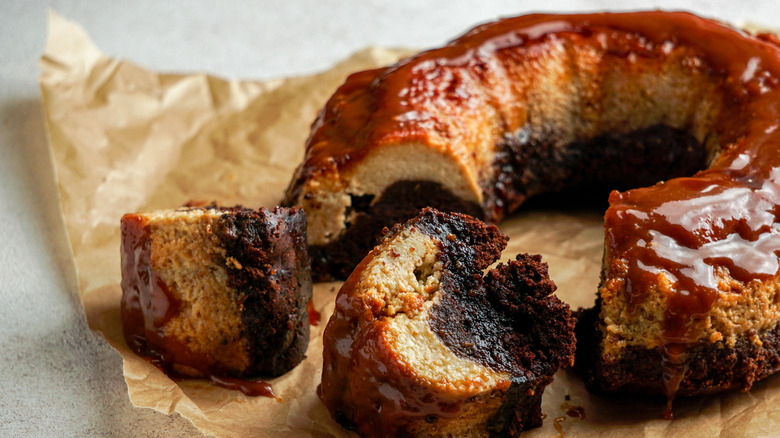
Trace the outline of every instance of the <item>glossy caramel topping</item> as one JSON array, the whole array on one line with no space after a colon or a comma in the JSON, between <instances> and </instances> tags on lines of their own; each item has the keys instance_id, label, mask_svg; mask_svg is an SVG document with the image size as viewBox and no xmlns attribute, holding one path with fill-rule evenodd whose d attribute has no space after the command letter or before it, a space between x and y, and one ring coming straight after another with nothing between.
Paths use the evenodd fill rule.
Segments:
<instances>
[{"instance_id":1,"label":"glossy caramel topping","mask_svg":"<svg viewBox=\"0 0 780 438\"><path fill-rule=\"evenodd\" d=\"M725 172L705 171L692 178L679 178L648 188L612 194L605 221L612 256L628 262L626 289L630 303L640 305L660 276L664 276L672 286L668 300L665 331L667 342L684 343L695 340L696 333L689 333L690 323L699 315L705 315L717 298L720 278L717 270L725 268L731 277L744 283L754 280L769 280L777 275L779 266L777 254L780 249L780 226L777 222L780 200L775 173L756 187L747 185Z\"/></svg>"},{"instance_id":2,"label":"glossy caramel topping","mask_svg":"<svg viewBox=\"0 0 780 438\"><path fill-rule=\"evenodd\" d=\"M390 67L351 75L316 120L298 177L350 167L375 148L398 141L444 142L443 148L475 165L477 139L466 121L488 121L485 111L516 99L510 86L498 87L484 94L478 87L490 88L495 78L506 74L507 66L541 43L564 39L574 44L583 39L600 44L604 51L616 56L657 56L683 46L696 55L690 60L709 72L724 100L709 135L719 148L709 168L691 177L673 179L650 187L612 194L605 221L610 260L624 260L625 291L628 299L638 307L662 280L672 286L666 296L665 344L685 345L698 340L691 324L709 312L721 287L719 279L729 276L743 283L770 280L778 275L780 180L780 55L775 38L751 36L723 24L687 13L654 11L637 13L565 15L528 15L481 25L443 47L424 52ZM509 129L524 121L498 119L496 130Z\"/></svg>"},{"instance_id":3,"label":"glossy caramel topping","mask_svg":"<svg viewBox=\"0 0 780 438\"><path fill-rule=\"evenodd\" d=\"M562 15L537 14L505 19L477 27L443 47L420 53L391 67L360 72L352 75L330 100L314 123L307 147L305 161L298 171L313 174L338 168L344 169L357 162L374 147L399 141L430 143L432 135L440 135L451 144L443 146L456 154L467 155L474 139L468 129L459 129L463 121L481 117L486 105L500 105L517 98L510 87L504 86L488 91L494 97L487 103L477 88L491 87L489 77L505 75L504 69L536 44L556 38L593 37L613 54L627 56L631 53L645 56L657 48L668 53L676 46L689 46L702 54L709 67L728 78L736 97L768 89L777 83L776 48L727 26L686 13L651 12Z\"/></svg>"}]
</instances>

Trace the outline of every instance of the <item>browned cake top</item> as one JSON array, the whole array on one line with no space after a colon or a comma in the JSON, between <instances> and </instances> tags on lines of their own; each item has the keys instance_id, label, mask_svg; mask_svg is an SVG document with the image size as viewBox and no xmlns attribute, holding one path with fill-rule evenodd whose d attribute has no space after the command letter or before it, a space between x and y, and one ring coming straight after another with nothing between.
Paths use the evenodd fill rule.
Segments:
<instances>
[{"instance_id":1,"label":"browned cake top","mask_svg":"<svg viewBox=\"0 0 780 438\"><path fill-rule=\"evenodd\" d=\"M304 170L308 173L317 173L335 166L342 170L358 162L373 148L390 143L395 139L416 140L436 145L438 136L450 142L440 147L451 148L450 153L473 157L476 138L469 138L465 125L459 131L452 121L480 117L487 123L486 106L510 105L516 91L508 88L490 90L492 102L483 102L480 89L486 85L478 82L480 70L490 71L495 63L511 63L511 57L518 56L517 48L530 47L543 40L558 38L587 39L597 34L613 53L621 49L626 54L656 56L658 52L669 53L677 47L690 47L703 57L709 68L727 77L736 106L723 117L726 126L718 128L719 134L728 136L731 141L744 134L750 133L760 136L750 145L761 149L759 138L775 123L777 109L771 104L780 71L776 47L770 43L750 36L723 24L687 13L653 11L649 12L563 15L534 14L511 18L479 26L443 47L420 53L393 66L352 74L331 99L314 124L307 146ZM752 114L754 130L744 124L744 117L739 117L739 110L744 108L745 100L753 101L750 107L765 110ZM521 120L502 120L503 126L496 127L503 132L512 131ZM736 154L729 154L732 161Z\"/></svg>"}]
</instances>

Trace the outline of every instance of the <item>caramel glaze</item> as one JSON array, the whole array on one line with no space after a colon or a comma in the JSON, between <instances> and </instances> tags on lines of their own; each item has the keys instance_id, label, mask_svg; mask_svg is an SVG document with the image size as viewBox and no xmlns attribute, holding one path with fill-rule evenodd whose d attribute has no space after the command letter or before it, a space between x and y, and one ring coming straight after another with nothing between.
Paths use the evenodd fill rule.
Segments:
<instances>
[{"instance_id":1,"label":"caramel glaze","mask_svg":"<svg viewBox=\"0 0 780 438\"><path fill-rule=\"evenodd\" d=\"M692 47L704 57L709 68L726 77L734 99L742 108L757 94L766 94L775 87L780 69L777 58L777 48L766 38L760 40L725 25L687 13L652 11L648 12L563 15L535 14L505 19L476 27L443 47L423 52L389 67L363 71L351 75L332 97L313 124L303 165L299 167L291 189L296 189L302 179L337 168L342 171L356 164L374 148L395 141L428 141L432 132L453 131L452 122L444 117L470 117L485 105L467 87L466 71L483 80L489 71L500 69L499 64L552 38L594 38L614 56L652 56L659 51L667 53L677 46ZM731 142L744 134L744 125L736 110L724 115L719 134L728 136ZM513 100L512 89L491 90L496 105ZM775 118L761 110L762 122L755 132L762 132L774 124ZM749 106L757 110L773 100L762 99L763 104Z\"/></svg>"},{"instance_id":2,"label":"caramel glaze","mask_svg":"<svg viewBox=\"0 0 780 438\"><path fill-rule=\"evenodd\" d=\"M381 363L381 359L392 355L373 333L388 321L369 318L370 327L357 327L358 322L366 319L362 314L373 311L357 294L348 293L356 288L366 268L379 252L376 247L356 268L342 287L336 299L336 306L323 335L323 344L335 347L323 349L323 378L318 392L324 403L334 414L334 418L346 429L356 429L352 421L373 425L375 436L392 436L397 433L397 429L407 422L410 417L441 418L455 418L460 412L460 402L450 402L432 394L425 394L423 389L408 377L414 373L399 368L385 367L379 370L376 364ZM377 406L372 417L358 417L356 408L343 400L373 400L377 392L382 395L382 404ZM352 360L354 343L360 343L359 354ZM348 379L346 373L350 368L353 372ZM388 363L396 362L388 358ZM360 339L355 338L361 332ZM346 384L351 381L356 384Z\"/></svg>"},{"instance_id":3,"label":"caramel glaze","mask_svg":"<svg viewBox=\"0 0 780 438\"><path fill-rule=\"evenodd\" d=\"M211 355L194 353L174 337L165 335L164 328L167 322L178 314L181 300L172 294L150 265L151 256L150 251L151 243L149 227L147 219L139 215L125 215L122 220L121 237L123 242L121 255L123 296L121 303L122 321L125 339L131 349L152 363L175 380L183 377L172 368L173 364L185 364L205 376L216 385L233 390L237 390L248 396L257 396L276 397L270 384L262 380L250 380L224 376L231 371L218 368L218 363Z\"/></svg>"},{"instance_id":4,"label":"caramel glaze","mask_svg":"<svg viewBox=\"0 0 780 438\"><path fill-rule=\"evenodd\" d=\"M307 304L307 308L309 317L309 321L310 325L315 326L319 326L321 319L321 314L315 309L311 300Z\"/></svg>"},{"instance_id":5,"label":"caramel glaze","mask_svg":"<svg viewBox=\"0 0 780 438\"><path fill-rule=\"evenodd\" d=\"M709 311L719 293L715 270L726 269L733 278L742 282L767 281L777 277L780 246L780 129L780 54L775 39L764 36L756 38L722 24L686 13L653 11L635 13L571 15L530 15L502 20L477 27L442 48L427 51L387 68L353 74L334 96L313 125L304 163L298 170L297 182L334 169L344 172L374 148L395 141L428 141L430 133L454 129L443 115L469 116L482 106L459 79L456 69L467 70L477 76L513 53L521 53L537 44L557 38L596 38L614 56L656 56L679 46L690 48L721 83L725 103L713 126L720 149L708 168L690 177L673 179L650 187L612 193L605 219L608 260L622 260L628 298L638 307L663 272L671 280L673 292L669 294L664 328L665 360L669 365L666 394L672 396L684 370L685 347L698 340L690 325ZM509 90L492 90L497 102L512 100ZM607 276L619 268L609 266Z\"/></svg>"}]
</instances>

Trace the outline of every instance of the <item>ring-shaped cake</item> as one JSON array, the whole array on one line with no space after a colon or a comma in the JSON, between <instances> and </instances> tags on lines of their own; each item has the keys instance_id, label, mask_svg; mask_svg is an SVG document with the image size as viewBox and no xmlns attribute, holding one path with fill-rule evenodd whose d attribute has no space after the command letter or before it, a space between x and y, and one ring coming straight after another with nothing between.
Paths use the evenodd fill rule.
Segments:
<instances>
[{"instance_id":1,"label":"ring-shaped cake","mask_svg":"<svg viewBox=\"0 0 780 438\"><path fill-rule=\"evenodd\" d=\"M309 217L309 241L316 277L346 277L371 246L380 228L413 216L422 206L467 213L497 222L530 197L570 187L599 183L636 189L611 193L605 217L605 251L597 307L583 318L579 349L590 385L600 389L688 395L749 386L780 368L778 256L780 249L780 49L770 35L753 36L724 24L687 13L653 12L574 15L525 15L479 26L441 48L426 51L386 68L356 73L330 99L313 125L304 160L290 184L285 203L303 205ZM593 347L583 348L586 335Z\"/></svg>"}]
</instances>

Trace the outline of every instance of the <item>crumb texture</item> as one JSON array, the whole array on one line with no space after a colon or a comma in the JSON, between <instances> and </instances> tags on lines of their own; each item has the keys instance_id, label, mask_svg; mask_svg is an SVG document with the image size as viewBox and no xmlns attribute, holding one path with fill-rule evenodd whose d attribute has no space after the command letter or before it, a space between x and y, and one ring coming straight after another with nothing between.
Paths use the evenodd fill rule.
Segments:
<instances>
[{"instance_id":1,"label":"crumb texture","mask_svg":"<svg viewBox=\"0 0 780 438\"><path fill-rule=\"evenodd\" d=\"M215 211L202 212L197 210L173 214L163 214L149 220L151 247L151 268L156 271L170 293L178 299L180 312L165 325L166 336L171 336L179 340L184 347L196 355L215 358L212 366L222 366L233 372L242 372L250 363L246 339L242 338L243 323L236 289L228 286L228 277L224 248L213 231L222 214ZM177 364L176 370L185 374L195 374L203 372L186 364Z\"/></svg>"},{"instance_id":2,"label":"crumb texture","mask_svg":"<svg viewBox=\"0 0 780 438\"><path fill-rule=\"evenodd\" d=\"M302 209L277 207L273 210L234 209L230 215L224 215L216 231L225 249L229 286L240 292L238 299L242 309L243 335L249 343L249 353L253 359L251 369L253 374L274 376L281 375L302 361L308 344L309 324L307 304L312 297L312 287L309 258L306 249L306 215Z\"/></svg>"},{"instance_id":3,"label":"crumb texture","mask_svg":"<svg viewBox=\"0 0 780 438\"><path fill-rule=\"evenodd\" d=\"M396 226L354 271L337 296L335 311L326 329L321 397L337 421L365 436L483 436L512 434L541 425L540 397L558 367L572 363L574 350L573 322L568 307L552 294L555 288L540 257L524 255L485 274L484 270L498 259L507 239L496 229L471 217L425 209L414 219ZM544 333L546 327L555 325L555 330Z\"/></svg>"}]
</instances>

